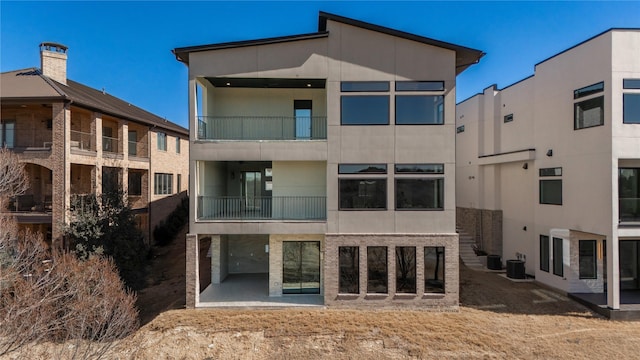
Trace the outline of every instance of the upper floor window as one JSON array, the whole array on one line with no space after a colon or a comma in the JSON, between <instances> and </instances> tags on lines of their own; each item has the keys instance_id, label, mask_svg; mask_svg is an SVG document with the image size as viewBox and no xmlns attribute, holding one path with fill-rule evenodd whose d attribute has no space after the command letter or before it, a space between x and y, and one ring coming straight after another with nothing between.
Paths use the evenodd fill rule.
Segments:
<instances>
[{"instance_id":1,"label":"upper floor window","mask_svg":"<svg viewBox=\"0 0 640 360\"><path fill-rule=\"evenodd\" d=\"M142 196L142 178L143 174L142 172L134 171L129 170L128 175L128 196Z\"/></svg>"},{"instance_id":2,"label":"upper floor window","mask_svg":"<svg viewBox=\"0 0 640 360\"><path fill-rule=\"evenodd\" d=\"M623 95L623 123L628 124L640 124L640 92L634 91L636 92L625 92ZM640 90L640 79L623 79L623 88L626 89Z\"/></svg>"},{"instance_id":3,"label":"upper floor window","mask_svg":"<svg viewBox=\"0 0 640 360\"><path fill-rule=\"evenodd\" d=\"M574 130L592 127L596 126L600 126L604 124L604 96L598 96L574 103ZM574 91L574 99L578 99L602 92L604 91L604 82L600 82L575 90Z\"/></svg>"},{"instance_id":4,"label":"upper floor window","mask_svg":"<svg viewBox=\"0 0 640 360\"><path fill-rule=\"evenodd\" d=\"M395 173L400 174L400 173L411 174L444 174L444 164L440 163L441 164L395 164Z\"/></svg>"},{"instance_id":5,"label":"upper floor window","mask_svg":"<svg viewBox=\"0 0 640 360\"><path fill-rule=\"evenodd\" d=\"M355 96L341 96L341 125L389 125L389 96L385 95L357 95Z\"/></svg>"},{"instance_id":6,"label":"upper floor window","mask_svg":"<svg viewBox=\"0 0 640 360\"><path fill-rule=\"evenodd\" d=\"M173 188L172 184L173 176L172 174L164 173L154 173L154 194L158 195L171 194L173 193Z\"/></svg>"},{"instance_id":7,"label":"upper floor window","mask_svg":"<svg viewBox=\"0 0 640 360\"><path fill-rule=\"evenodd\" d=\"M562 205L562 179L541 179L539 182L539 203L543 204ZM562 176L562 167L557 167L555 168L543 168L539 169L539 177Z\"/></svg>"},{"instance_id":8,"label":"upper floor window","mask_svg":"<svg viewBox=\"0 0 640 360\"><path fill-rule=\"evenodd\" d=\"M395 91L445 91L444 85L444 81L396 81L395 86Z\"/></svg>"},{"instance_id":9,"label":"upper floor window","mask_svg":"<svg viewBox=\"0 0 640 360\"><path fill-rule=\"evenodd\" d=\"M158 150L166 151L167 149L167 141L166 137L167 137L166 133L158 132L157 135L157 146Z\"/></svg>"},{"instance_id":10,"label":"upper floor window","mask_svg":"<svg viewBox=\"0 0 640 360\"><path fill-rule=\"evenodd\" d=\"M386 92L390 89L388 81L345 81L341 83L341 92Z\"/></svg>"},{"instance_id":11,"label":"upper floor window","mask_svg":"<svg viewBox=\"0 0 640 360\"><path fill-rule=\"evenodd\" d=\"M0 147L14 148L15 144L15 121L11 121L3 120L0 124Z\"/></svg>"},{"instance_id":12,"label":"upper floor window","mask_svg":"<svg viewBox=\"0 0 640 360\"><path fill-rule=\"evenodd\" d=\"M640 221L640 168L619 168L618 188L619 208L619 218L620 222L631 221Z\"/></svg>"},{"instance_id":13,"label":"upper floor window","mask_svg":"<svg viewBox=\"0 0 640 360\"><path fill-rule=\"evenodd\" d=\"M366 173L387 174L387 164L338 164L338 174L355 174Z\"/></svg>"},{"instance_id":14,"label":"upper floor window","mask_svg":"<svg viewBox=\"0 0 640 360\"><path fill-rule=\"evenodd\" d=\"M178 136L176 136L176 152L178 155L181 151L180 146L180 137Z\"/></svg>"},{"instance_id":15,"label":"upper floor window","mask_svg":"<svg viewBox=\"0 0 640 360\"><path fill-rule=\"evenodd\" d=\"M441 95L397 95L395 98L395 123L398 125L439 125L444 123L444 97Z\"/></svg>"}]
</instances>

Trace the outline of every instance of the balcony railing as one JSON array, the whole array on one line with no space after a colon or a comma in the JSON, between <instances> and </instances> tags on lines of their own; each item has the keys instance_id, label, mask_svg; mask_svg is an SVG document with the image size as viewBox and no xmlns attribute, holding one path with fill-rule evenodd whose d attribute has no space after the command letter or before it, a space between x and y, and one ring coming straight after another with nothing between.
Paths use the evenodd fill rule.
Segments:
<instances>
[{"instance_id":1,"label":"balcony railing","mask_svg":"<svg viewBox=\"0 0 640 360\"><path fill-rule=\"evenodd\" d=\"M95 135L91 133L88 133L79 131L71 130L71 140L70 144L72 149L86 150L91 151L96 151L92 145L94 141Z\"/></svg>"},{"instance_id":2,"label":"balcony railing","mask_svg":"<svg viewBox=\"0 0 640 360\"><path fill-rule=\"evenodd\" d=\"M119 139L106 136L103 136L102 143L102 148L103 152L118 153L119 151Z\"/></svg>"},{"instance_id":3,"label":"balcony railing","mask_svg":"<svg viewBox=\"0 0 640 360\"><path fill-rule=\"evenodd\" d=\"M129 141L128 142L128 155L133 157L146 158L148 157L147 144L143 142Z\"/></svg>"},{"instance_id":4,"label":"balcony railing","mask_svg":"<svg viewBox=\"0 0 640 360\"><path fill-rule=\"evenodd\" d=\"M259 197L224 196L220 197L204 196L197 197L198 205L198 220L326 220L326 196L293 196Z\"/></svg>"},{"instance_id":5,"label":"balcony railing","mask_svg":"<svg viewBox=\"0 0 640 360\"><path fill-rule=\"evenodd\" d=\"M6 210L10 212L39 212L39 213L52 211L52 195L50 194L39 196L29 194L27 195L23 195L12 197L8 202Z\"/></svg>"},{"instance_id":6,"label":"balcony railing","mask_svg":"<svg viewBox=\"0 0 640 360\"><path fill-rule=\"evenodd\" d=\"M27 126L21 126L17 127L12 123L7 124L3 123L0 123L0 147L6 147L17 151L26 150L50 150L52 145L52 131L41 128L35 128Z\"/></svg>"},{"instance_id":7,"label":"balcony railing","mask_svg":"<svg viewBox=\"0 0 640 360\"><path fill-rule=\"evenodd\" d=\"M198 129L197 136L199 140L318 140L327 138L327 128L326 117L322 116L307 117L261 116L204 116L198 118Z\"/></svg>"},{"instance_id":8,"label":"balcony railing","mask_svg":"<svg viewBox=\"0 0 640 360\"><path fill-rule=\"evenodd\" d=\"M640 222L640 198L619 198L619 222Z\"/></svg>"}]
</instances>

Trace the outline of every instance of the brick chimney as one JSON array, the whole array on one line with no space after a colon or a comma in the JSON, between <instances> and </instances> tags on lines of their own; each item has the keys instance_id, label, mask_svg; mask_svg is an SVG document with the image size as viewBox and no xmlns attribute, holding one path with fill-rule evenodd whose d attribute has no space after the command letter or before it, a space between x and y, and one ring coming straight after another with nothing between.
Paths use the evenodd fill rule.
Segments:
<instances>
[{"instance_id":1,"label":"brick chimney","mask_svg":"<svg viewBox=\"0 0 640 360\"><path fill-rule=\"evenodd\" d=\"M40 46L41 70L44 75L56 81L65 85L67 84L67 47L58 43L46 42L42 42Z\"/></svg>"}]
</instances>

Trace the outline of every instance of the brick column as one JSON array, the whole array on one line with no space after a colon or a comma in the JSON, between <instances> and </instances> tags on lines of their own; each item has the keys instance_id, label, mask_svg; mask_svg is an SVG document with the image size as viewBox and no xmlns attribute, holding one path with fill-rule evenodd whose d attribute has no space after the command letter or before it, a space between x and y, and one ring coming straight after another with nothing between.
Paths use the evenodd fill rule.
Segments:
<instances>
[{"instance_id":1,"label":"brick column","mask_svg":"<svg viewBox=\"0 0 640 360\"><path fill-rule=\"evenodd\" d=\"M66 162L68 158L67 150L68 136L70 135L68 123L70 123L70 112L63 103L52 103L52 142L51 155L52 185L52 246L62 246L62 237L64 224L66 223L66 210L68 207L69 197L67 193L70 181L70 167L66 166Z\"/></svg>"},{"instance_id":2,"label":"brick column","mask_svg":"<svg viewBox=\"0 0 640 360\"><path fill-rule=\"evenodd\" d=\"M199 302L199 294L200 290L199 279L199 240L197 234L187 234L186 239L186 308L194 308L198 306Z\"/></svg>"}]
</instances>

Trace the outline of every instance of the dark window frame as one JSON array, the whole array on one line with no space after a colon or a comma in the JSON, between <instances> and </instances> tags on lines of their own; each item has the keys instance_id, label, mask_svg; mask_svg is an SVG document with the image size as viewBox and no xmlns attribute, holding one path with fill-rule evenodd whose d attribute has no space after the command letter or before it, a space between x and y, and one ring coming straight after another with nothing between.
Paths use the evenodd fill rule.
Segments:
<instances>
[{"instance_id":1,"label":"dark window frame","mask_svg":"<svg viewBox=\"0 0 640 360\"><path fill-rule=\"evenodd\" d=\"M539 181L539 204L552 205L563 205L563 190L562 179L542 179L540 180ZM557 202L543 201L543 190L542 192L543 183L560 183L560 198L559 202Z\"/></svg>"},{"instance_id":2,"label":"dark window frame","mask_svg":"<svg viewBox=\"0 0 640 360\"><path fill-rule=\"evenodd\" d=\"M395 91L400 92L409 92L413 91L418 92L425 92L429 91L440 92L445 90L445 81L395 81ZM421 85L431 86L432 85L438 85L438 88L432 89L420 89ZM412 86L415 88L408 88Z\"/></svg>"},{"instance_id":3,"label":"dark window frame","mask_svg":"<svg viewBox=\"0 0 640 360\"><path fill-rule=\"evenodd\" d=\"M360 254L360 250L358 246L338 246L338 294L360 294L360 260L359 258ZM342 270L349 267L342 263L343 255L342 251L348 249L355 252L355 257L353 254L353 263L351 264L350 269L354 274L344 274ZM343 283L343 279L349 276L354 276L355 287L353 283L347 284Z\"/></svg>"},{"instance_id":4,"label":"dark window frame","mask_svg":"<svg viewBox=\"0 0 640 360\"><path fill-rule=\"evenodd\" d=\"M144 173L140 171L133 171L129 170L127 177L128 177L128 189L127 187L128 196L142 196L142 178L144 175ZM139 188L139 191L133 192L132 194L132 187L135 191L135 189ZM132 180L134 185L133 187L132 185Z\"/></svg>"},{"instance_id":5,"label":"dark window frame","mask_svg":"<svg viewBox=\"0 0 640 360\"><path fill-rule=\"evenodd\" d=\"M367 283L366 294L389 294L389 280L388 247L386 246L367 246ZM380 254L384 254L384 260L379 262L379 264L373 264L378 266L384 262L384 274L377 277L372 276L373 272L371 264L372 253L370 251L375 249L384 249L384 251ZM384 291L374 291L372 281L377 281L382 279Z\"/></svg>"},{"instance_id":6,"label":"dark window frame","mask_svg":"<svg viewBox=\"0 0 640 360\"><path fill-rule=\"evenodd\" d=\"M362 164L364 163L352 164L343 163L338 165L338 174L344 175L347 174L357 174L355 175L364 174L387 174L387 164ZM356 167L359 166L367 166L365 170L372 169L368 171L350 171L348 167ZM381 168L378 171L377 167Z\"/></svg>"},{"instance_id":7,"label":"dark window frame","mask_svg":"<svg viewBox=\"0 0 640 360\"><path fill-rule=\"evenodd\" d=\"M395 294L417 294L417 250L415 246L396 246L395 249L396 276L395 277L396 285ZM407 276L400 276L404 274ZM406 249L409 252L405 252Z\"/></svg>"},{"instance_id":8,"label":"dark window frame","mask_svg":"<svg viewBox=\"0 0 640 360\"><path fill-rule=\"evenodd\" d=\"M539 245L540 261L539 259L540 264L539 266L541 271L550 272L550 237L546 235L539 235Z\"/></svg>"},{"instance_id":9,"label":"dark window frame","mask_svg":"<svg viewBox=\"0 0 640 360\"><path fill-rule=\"evenodd\" d=\"M620 223L636 222L640 221L640 210L638 210L637 204L640 203L640 167L618 167L618 217ZM623 175L627 172L631 172L632 175L628 176ZM632 202L628 205L625 203Z\"/></svg>"},{"instance_id":10,"label":"dark window frame","mask_svg":"<svg viewBox=\"0 0 640 360\"><path fill-rule=\"evenodd\" d=\"M562 176L562 167L555 167L551 168L540 168L539 171L539 176L542 177L551 177Z\"/></svg>"},{"instance_id":11,"label":"dark window frame","mask_svg":"<svg viewBox=\"0 0 640 360\"><path fill-rule=\"evenodd\" d=\"M593 94L599 93L604 91L604 81L600 81L602 82L595 83L578 89L574 90L574 100L577 99L589 96Z\"/></svg>"},{"instance_id":12,"label":"dark window frame","mask_svg":"<svg viewBox=\"0 0 640 360\"><path fill-rule=\"evenodd\" d=\"M640 93L633 93L627 92L629 93L623 93L623 123L626 124L640 124L640 109L637 114L637 118L633 121L627 121L628 112L627 111L627 106L629 101L627 98L631 98L632 97L637 98L637 102L639 107L640 107ZM629 117L631 116L630 114Z\"/></svg>"},{"instance_id":13,"label":"dark window frame","mask_svg":"<svg viewBox=\"0 0 640 360\"><path fill-rule=\"evenodd\" d=\"M563 244L563 238L552 237L553 246L552 244L553 258L553 274L557 276L564 277L564 266L563 257L564 253Z\"/></svg>"},{"instance_id":14,"label":"dark window frame","mask_svg":"<svg viewBox=\"0 0 640 360\"><path fill-rule=\"evenodd\" d=\"M579 251L579 279L597 279L597 240L579 240L578 253ZM590 257L593 265L588 268L583 268L583 246L584 244L586 249L588 243L589 247L588 248L592 250ZM588 270L587 274L583 275L583 270Z\"/></svg>"},{"instance_id":15,"label":"dark window frame","mask_svg":"<svg viewBox=\"0 0 640 360\"><path fill-rule=\"evenodd\" d=\"M596 127L600 126L604 126L604 116L605 110L604 108L605 104L604 99L604 95L598 96L580 101L574 103L574 130L578 130ZM578 118L580 106L587 103L596 102L596 101L601 102L600 123L594 125L584 126L579 126L579 118ZM583 122L584 124L584 119Z\"/></svg>"},{"instance_id":16,"label":"dark window frame","mask_svg":"<svg viewBox=\"0 0 640 360\"><path fill-rule=\"evenodd\" d=\"M444 246L425 246L423 249L423 263L424 289L424 293L433 294L431 293L441 294L446 293L446 273L446 250ZM427 260L427 252L435 250L436 262L437 267L434 272L442 275L442 279L441 284L437 284L438 278L434 279L427 275L426 267L430 264ZM442 259L442 264L439 264L440 259Z\"/></svg>"},{"instance_id":17,"label":"dark window frame","mask_svg":"<svg viewBox=\"0 0 640 360\"><path fill-rule=\"evenodd\" d=\"M394 98L395 103L394 124L398 126L414 125L423 126L439 126L445 124L444 95L440 94L433 95L417 94L403 94L399 95L395 95ZM438 103L436 101L435 108L442 108L442 110L440 118L435 117L436 122L406 122L398 123L398 110L401 106L398 106L398 99L401 98L430 98L439 97L442 101Z\"/></svg>"},{"instance_id":18,"label":"dark window frame","mask_svg":"<svg viewBox=\"0 0 640 360\"><path fill-rule=\"evenodd\" d=\"M422 177L418 178L414 177L396 177L394 183L395 207L395 211L444 211L445 206L445 202L444 177ZM398 195L398 182L409 182L412 181L434 181L434 186L439 187L440 192L438 194L439 198L437 201L441 207L401 207L400 203L402 197Z\"/></svg>"},{"instance_id":19,"label":"dark window frame","mask_svg":"<svg viewBox=\"0 0 640 360\"><path fill-rule=\"evenodd\" d=\"M340 125L343 126L386 126L390 125L391 109L390 104L389 95L379 95L342 95L340 98ZM387 107L386 122L382 123L382 122L377 123L377 122L350 123L344 123L344 100L351 98L367 98L365 97L374 98L385 98L387 101L386 105Z\"/></svg>"},{"instance_id":20,"label":"dark window frame","mask_svg":"<svg viewBox=\"0 0 640 360\"><path fill-rule=\"evenodd\" d=\"M416 163L415 164L395 164L394 169L396 174L418 174L423 175L427 174L432 175L440 175L444 174L444 163L424 163L420 164ZM400 169L400 165L406 167L413 166L414 168L421 167L428 167L432 166L437 167L441 167L441 170L436 170L432 172L426 171L413 171L409 170L405 171Z\"/></svg>"},{"instance_id":21,"label":"dark window frame","mask_svg":"<svg viewBox=\"0 0 640 360\"><path fill-rule=\"evenodd\" d=\"M640 89L640 79L635 79L629 78L631 79L623 79L623 89Z\"/></svg>"},{"instance_id":22,"label":"dark window frame","mask_svg":"<svg viewBox=\"0 0 640 360\"><path fill-rule=\"evenodd\" d=\"M388 211L388 202L387 195L388 189L387 178L377 177L339 177L338 180L338 211ZM343 203L342 184L343 181L382 181L383 183L384 194L383 195L384 203L384 207L343 207Z\"/></svg>"},{"instance_id":23,"label":"dark window frame","mask_svg":"<svg viewBox=\"0 0 640 360\"><path fill-rule=\"evenodd\" d=\"M173 194L173 174L167 173L154 173L154 195L168 195Z\"/></svg>"},{"instance_id":24,"label":"dark window frame","mask_svg":"<svg viewBox=\"0 0 640 360\"><path fill-rule=\"evenodd\" d=\"M340 86L340 91L343 92L390 92L390 81L341 81ZM355 85L356 89L348 89L348 87ZM376 88L376 86L383 86L386 85L386 88ZM370 88L366 88L367 85L374 85Z\"/></svg>"}]
</instances>

